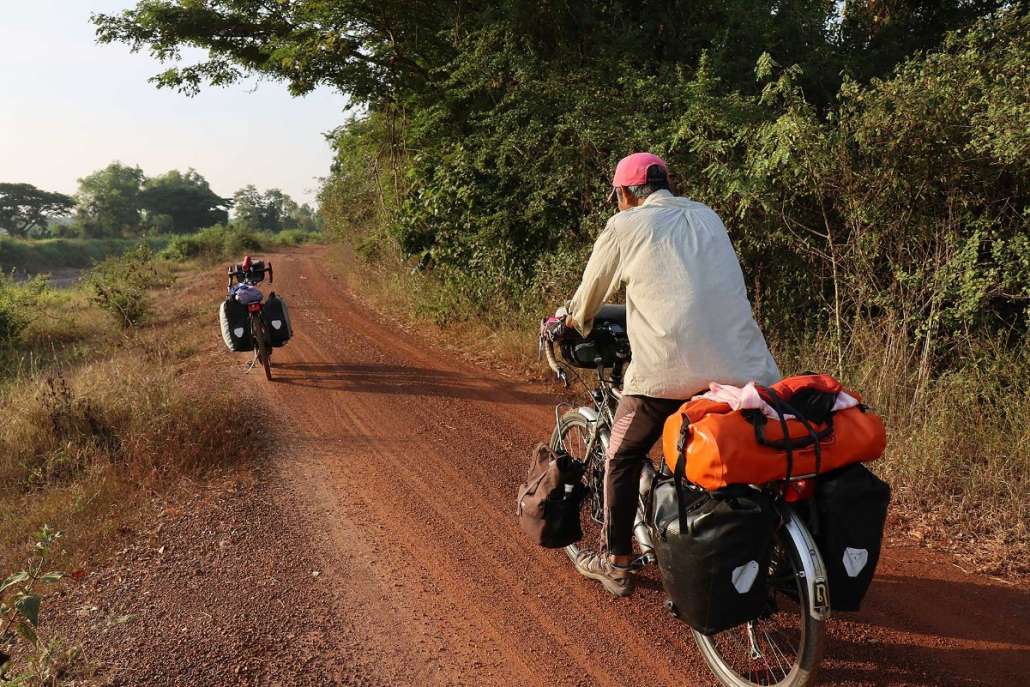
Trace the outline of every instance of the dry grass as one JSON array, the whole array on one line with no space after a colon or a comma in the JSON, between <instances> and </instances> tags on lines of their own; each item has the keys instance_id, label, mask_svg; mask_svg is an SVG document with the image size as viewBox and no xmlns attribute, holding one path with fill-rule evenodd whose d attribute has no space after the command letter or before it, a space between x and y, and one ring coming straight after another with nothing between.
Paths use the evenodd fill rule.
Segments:
<instances>
[{"instance_id":1,"label":"dry grass","mask_svg":"<svg viewBox=\"0 0 1030 687\"><path fill-rule=\"evenodd\" d=\"M972 571L1021 577L1030 572L1030 354L969 342L950 373L933 379L919 374L919 357L900 327L883 322L859 324L850 336L841 379L884 415L890 433L887 454L874 466L894 487L893 513L898 527L918 542L952 552ZM443 286L430 276L415 273L395 257L378 255L374 265L358 259L346 246L333 246L331 256L349 287L375 309L424 332L428 328L435 339L477 363L543 380L545 367L536 359L536 322L511 319L500 313L490 321L468 316L439 318ZM803 344L776 340L775 332L767 333L785 375L810 370L836 372L837 363L829 335L818 336Z\"/></svg>"},{"instance_id":2,"label":"dry grass","mask_svg":"<svg viewBox=\"0 0 1030 687\"><path fill-rule=\"evenodd\" d=\"M238 414L239 393L209 358L221 352L212 348L211 302L201 290L178 289L174 308L158 310L143 327L122 333L77 291L55 292L41 306L45 316L36 318L27 330L24 345L9 361L0 391L0 529L0 571L14 569L26 553L27 536L44 522L64 531L65 566L81 565L93 553L105 550L132 517L135 507L154 492L173 488L183 477L197 477L252 456L259 432L252 405L246 414Z\"/></svg>"},{"instance_id":3,"label":"dry grass","mask_svg":"<svg viewBox=\"0 0 1030 687\"><path fill-rule=\"evenodd\" d=\"M531 318L507 317L502 312L490 320L473 317L457 317L443 313L439 303L446 298L445 287L431 277L411 270L409 266L395 256L378 255L375 264L359 259L345 243L335 243L330 248L330 260L349 290L375 310L387 314L403 328L416 328L424 334L428 331L439 345L477 364L486 364L494 368L527 376L543 378L543 370L537 358L536 338L537 322Z\"/></svg>"}]
</instances>

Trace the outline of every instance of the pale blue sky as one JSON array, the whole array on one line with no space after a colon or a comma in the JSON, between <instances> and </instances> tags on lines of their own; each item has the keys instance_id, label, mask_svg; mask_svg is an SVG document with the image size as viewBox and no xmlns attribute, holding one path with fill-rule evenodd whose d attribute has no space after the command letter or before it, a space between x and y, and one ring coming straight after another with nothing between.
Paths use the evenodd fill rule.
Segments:
<instances>
[{"instance_id":1,"label":"pale blue sky","mask_svg":"<svg viewBox=\"0 0 1030 687\"><path fill-rule=\"evenodd\" d=\"M131 0L0 0L0 182L28 182L47 190L73 193L78 178L115 160L140 165L148 176L192 166L207 178L215 192L226 197L247 183L263 188L279 187L299 201L313 201L318 177L327 174L332 152L321 135L343 122L346 98L325 89L303 98L292 98L281 83L251 81L224 89L208 89L192 99L170 90L158 90L146 80L161 69L146 53L133 54L123 45L96 46L90 12L110 13L135 5Z\"/></svg>"}]
</instances>

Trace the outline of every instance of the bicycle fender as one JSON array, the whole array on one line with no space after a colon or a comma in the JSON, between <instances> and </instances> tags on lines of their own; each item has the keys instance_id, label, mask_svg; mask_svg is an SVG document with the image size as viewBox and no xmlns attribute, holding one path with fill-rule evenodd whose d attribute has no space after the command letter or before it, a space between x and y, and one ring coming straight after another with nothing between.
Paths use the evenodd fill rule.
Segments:
<instances>
[{"instance_id":1,"label":"bicycle fender","mask_svg":"<svg viewBox=\"0 0 1030 687\"><path fill-rule=\"evenodd\" d=\"M802 565L802 572L811 602L810 615L816 620L824 621L829 619L831 615L830 596L826 567L812 535L796 513L790 508L785 528L792 540L800 556Z\"/></svg>"}]
</instances>

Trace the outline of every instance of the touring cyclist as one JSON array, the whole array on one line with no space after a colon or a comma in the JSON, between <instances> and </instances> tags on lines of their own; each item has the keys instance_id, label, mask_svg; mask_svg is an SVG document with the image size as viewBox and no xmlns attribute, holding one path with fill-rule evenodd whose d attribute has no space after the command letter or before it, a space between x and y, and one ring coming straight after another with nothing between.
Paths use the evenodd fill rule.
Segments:
<instances>
[{"instance_id":1,"label":"touring cyclist","mask_svg":"<svg viewBox=\"0 0 1030 687\"><path fill-rule=\"evenodd\" d=\"M606 458L604 487L605 514L599 552L583 551L576 562L578 571L618 597L632 594L635 582L631 541L638 500L638 487L643 461L661 433L665 419L688 398L706 390L710 381L741 386L752 380L765 386L780 380L780 374L752 312L740 266L723 223L709 206L671 193L667 164L651 153L634 153L618 162L612 184L619 208L596 241L578 290L556 317L586 336L601 305L625 285L627 321L632 357L624 377L623 395L617 407Z\"/></svg>"}]
</instances>

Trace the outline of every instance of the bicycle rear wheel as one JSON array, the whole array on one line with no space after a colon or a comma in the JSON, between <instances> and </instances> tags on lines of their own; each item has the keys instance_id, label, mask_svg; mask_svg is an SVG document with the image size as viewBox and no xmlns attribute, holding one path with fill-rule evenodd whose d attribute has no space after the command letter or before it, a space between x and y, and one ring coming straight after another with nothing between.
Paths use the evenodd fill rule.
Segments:
<instances>
[{"instance_id":1,"label":"bicycle rear wheel","mask_svg":"<svg viewBox=\"0 0 1030 687\"><path fill-rule=\"evenodd\" d=\"M258 358L263 367L265 374L267 380L271 380L272 376L270 368L270 357L272 349L270 337L268 330L263 317L259 314L254 314L252 317L251 325L256 344Z\"/></svg>"},{"instance_id":2,"label":"bicycle rear wheel","mask_svg":"<svg viewBox=\"0 0 1030 687\"><path fill-rule=\"evenodd\" d=\"M553 451L562 448L574 459L586 465L582 483L588 488L580 510L580 521L584 536L580 541L565 548L567 554L573 562L582 551L598 551L601 540L604 512L604 450L607 445L607 433L603 430L593 448L587 453L593 427L591 422L578 410L571 410L562 415L552 434L550 444Z\"/></svg>"},{"instance_id":3,"label":"bicycle rear wheel","mask_svg":"<svg viewBox=\"0 0 1030 687\"><path fill-rule=\"evenodd\" d=\"M777 534L770 571L770 613L756 621L710 636L694 631L694 637L702 655L717 678L728 687L807 687L814 684L817 669L823 653L825 621L817 618L810 592L805 580L805 568L821 568L823 564L810 561L807 567L802 557L809 553L801 552L787 528L783 526Z\"/></svg>"}]
</instances>

